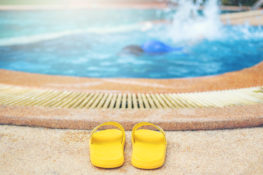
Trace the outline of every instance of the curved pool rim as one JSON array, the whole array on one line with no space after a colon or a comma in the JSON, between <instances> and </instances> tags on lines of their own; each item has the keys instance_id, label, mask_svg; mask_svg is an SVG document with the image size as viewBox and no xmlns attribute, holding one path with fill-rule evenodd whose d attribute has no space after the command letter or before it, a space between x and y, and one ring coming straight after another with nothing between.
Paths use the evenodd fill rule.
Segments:
<instances>
[{"instance_id":1,"label":"curved pool rim","mask_svg":"<svg viewBox=\"0 0 263 175\"><path fill-rule=\"evenodd\" d=\"M263 76L263 62L248 68L239 71L231 72L218 75L191 78L161 79L152 79L130 78L96 78L64 76L59 76L49 75L30 73L0 69L0 83L18 86L34 87L39 88L48 88L62 90L72 90L90 92L88 91L105 92L127 93L131 92L136 93L180 93L197 92L212 91L232 89L245 88L259 86L263 86Z\"/></svg>"},{"instance_id":2,"label":"curved pool rim","mask_svg":"<svg viewBox=\"0 0 263 175\"><path fill-rule=\"evenodd\" d=\"M136 122L145 121L149 121L158 124L166 130L204 130L234 128L254 127L263 125L263 103L256 103L244 105L235 105L220 107L210 106L212 107L163 109L72 109L56 107L19 106L15 105L0 105L0 124L21 125L54 128L83 129L91 129L100 123L113 120L119 122L125 126L125 129L130 130ZM217 92L220 96L221 91L232 89L232 93L240 89L252 87L263 88L263 61L255 66L235 72L227 73L221 75L195 78L173 79L159 80L155 79L101 79L43 75L4 70L0 70L0 84L15 87L31 89L54 90L61 92L74 92L127 94L132 93L146 93L151 95L158 94L174 93L178 94L194 92Z\"/></svg>"}]
</instances>

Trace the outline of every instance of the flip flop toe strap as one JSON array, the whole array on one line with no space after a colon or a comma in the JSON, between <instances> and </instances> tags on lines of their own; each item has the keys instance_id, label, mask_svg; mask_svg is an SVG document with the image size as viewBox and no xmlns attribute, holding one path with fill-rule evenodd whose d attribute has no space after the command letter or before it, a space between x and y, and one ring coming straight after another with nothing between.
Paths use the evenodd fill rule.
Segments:
<instances>
[{"instance_id":1,"label":"flip flop toe strap","mask_svg":"<svg viewBox=\"0 0 263 175\"><path fill-rule=\"evenodd\" d=\"M132 134L132 140L133 144L135 141L135 131L141 127L144 126L152 126L158 130L164 135L165 142L166 144L166 140L165 133L162 128L158 126L148 122L141 122L137 124L133 127Z\"/></svg>"},{"instance_id":2,"label":"flip flop toe strap","mask_svg":"<svg viewBox=\"0 0 263 175\"><path fill-rule=\"evenodd\" d=\"M125 140L125 131L121 124L120 124L117 122L106 122L104 123L103 123L97 126L91 131L90 138L90 143L92 143L93 138L92 136L100 127L105 126L114 126L118 128L122 133L123 138L122 140L122 144L124 144Z\"/></svg>"}]
</instances>

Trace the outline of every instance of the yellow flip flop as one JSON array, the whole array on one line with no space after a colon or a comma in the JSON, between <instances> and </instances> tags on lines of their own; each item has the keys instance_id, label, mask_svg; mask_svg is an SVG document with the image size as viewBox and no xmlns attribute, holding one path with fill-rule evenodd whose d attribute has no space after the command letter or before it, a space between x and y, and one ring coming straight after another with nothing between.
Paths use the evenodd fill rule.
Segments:
<instances>
[{"instance_id":1,"label":"yellow flip flop","mask_svg":"<svg viewBox=\"0 0 263 175\"><path fill-rule=\"evenodd\" d=\"M143 169L155 169L161 167L164 163L166 155L166 148L167 144L165 134L162 128L151 123L146 122L142 122L135 125L132 131L132 143L133 147L131 163L135 167ZM147 129L137 129L145 125L149 125L154 127L155 128L161 132Z\"/></svg>"},{"instance_id":2,"label":"yellow flip flop","mask_svg":"<svg viewBox=\"0 0 263 175\"><path fill-rule=\"evenodd\" d=\"M91 133L89 145L90 147L90 159L92 164L97 167L106 168L114 168L122 166L124 162L124 153L125 137L125 133L124 129L119 123L115 122L106 122L102 124L95 127ZM109 125L117 127L119 129L107 129L99 131L96 131L101 127L106 125Z\"/></svg>"}]
</instances>

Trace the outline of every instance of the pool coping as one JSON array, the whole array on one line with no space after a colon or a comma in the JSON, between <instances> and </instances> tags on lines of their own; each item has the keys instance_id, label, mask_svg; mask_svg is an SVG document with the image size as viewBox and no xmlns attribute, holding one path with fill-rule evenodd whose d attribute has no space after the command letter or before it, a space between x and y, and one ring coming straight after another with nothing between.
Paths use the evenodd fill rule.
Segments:
<instances>
[{"instance_id":1,"label":"pool coping","mask_svg":"<svg viewBox=\"0 0 263 175\"><path fill-rule=\"evenodd\" d=\"M167 109L73 109L54 108L30 106L16 106L0 105L0 123L4 124L34 126L53 128L86 129L91 129L99 123L109 121L117 121L124 125L126 129L130 130L134 124L141 121L145 121L157 123L166 130L203 130L212 129L235 128L260 126L263 125L263 104L250 105L219 107L191 108ZM73 77L55 76L26 73L4 70L0 70L0 83L20 87L47 89L55 89L61 91L69 90L80 92L128 93L151 93L155 94L168 93L178 93L216 91L258 86L263 86L263 61L255 66L235 72L226 73L221 75L195 78L173 79L101 79Z\"/></svg>"},{"instance_id":2,"label":"pool coping","mask_svg":"<svg viewBox=\"0 0 263 175\"><path fill-rule=\"evenodd\" d=\"M263 124L263 104L259 104L255 105L235 106L220 108L213 107L209 108L195 108L173 109L137 110L121 109L117 110L105 109L104 110L92 109L87 110L67 109L32 107L10 106L6 106L0 105L0 124L4 124L26 126L53 128L68 129L85 129L90 130L101 123L109 121L116 121L122 124L126 130L131 130L136 123L144 121L154 123L160 125L165 130L169 130L173 131L178 130L208 130L221 129L242 128L262 126Z\"/></svg>"},{"instance_id":3,"label":"pool coping","mask_svg":"<svg viewBox=\"0 0 263 175\"><path fill-rule=\"evenodd\" d=\"M0 69L0 83L5 84L19 86L39 88L48 88L60 90L67 90L87 92L104 92L127 93L176 93L199 92L221 90L245 88L259 86L263 86L263 61L255 66L238 71L226 73L220 75L192 78L170 79L148 79L126 78L90 78L80 77L58 76L38 74L29 73Z\"/></svg>"}]
</instances>

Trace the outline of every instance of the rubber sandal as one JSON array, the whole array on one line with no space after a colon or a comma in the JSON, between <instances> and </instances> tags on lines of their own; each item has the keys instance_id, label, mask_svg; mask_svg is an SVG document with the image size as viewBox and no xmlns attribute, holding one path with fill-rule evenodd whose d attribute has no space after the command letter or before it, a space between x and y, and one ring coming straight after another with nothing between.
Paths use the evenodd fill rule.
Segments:
<instances>
[{"instance_id":1,"label":"rubber sandal","mask_svg":"<svg viewBox=\"0 0 263 175\"><path fill-rule=\"evenodd\" d=\"M146 122L142 122L135 125L132 131L132 143L133 147L132 156L131 162L134 167L142 169L155 169L161 167L164 163L166 155L166 148L167 144L165 134L162 128L151 123ZM148 125L152 126L160 131L160 132L152 130L146 129L137 129L139 128L146 125L147 126Z\"/></svg>"},{"instance_id":2,"label":"rubber sandal","mask_svg":"<svg viewBox=\"0 0 263 175\"><path fill-rule=\"evenodd\" d=\"M93 129L91 133L89 145L90 147L90 159L92 164L97 167L104 168L114 168L122 166L124 162L124 153L125 137L125 133L124 129L119 123L115 122L106 122L100 125L99 125ZM101 127L106 125L109 125L117 127L119 129L107 129L99 131L96 131Z\"/></svg>"}]
</instances>

